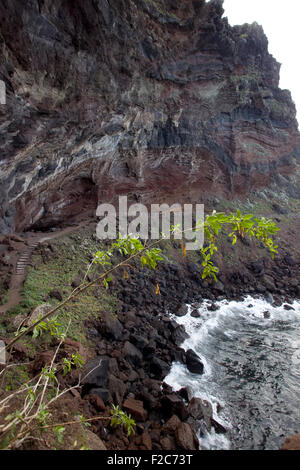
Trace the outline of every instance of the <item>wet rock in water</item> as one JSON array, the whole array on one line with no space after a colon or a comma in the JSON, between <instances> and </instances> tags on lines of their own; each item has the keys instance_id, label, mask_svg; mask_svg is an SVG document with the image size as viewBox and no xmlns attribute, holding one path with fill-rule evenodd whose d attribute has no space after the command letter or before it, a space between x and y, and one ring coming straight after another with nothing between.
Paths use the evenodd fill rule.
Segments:
<instances>
[{"instance_id":1,"label":"wet rock in water","mask_svg":"<svg viewBox=\"0 0 300 470\"><path fill-rule=\"evenodd\" d=\"M222 425L218 422L211 418L211 424L214 428L216 433L219 434L225 434L227 431L227 429Z\"/></svg>"},{"instance_id":2,"label":"wet rock in water","mask_svg":"<svg viewBox=\"0 0 300 470\"><path fill-rule=\"evenodd\" d=\"M217 311L219 308L219 306L213 303L206 308L210 311Z\"/></svg>"},{"instance_id":3,"label":"wet rock in water","mask_svg":"<svg viewBox=\"0 0 300 470\"><path fill-rule=\"evenodd\" d=\"M176 442L179 447L180 448L184 450L197 450L199 446L199 442L194 431L188 423L181 423L177 428L175 432L175 436Z\"/></svg>"},{"instance_id":4,"label":"wet rock in water","mask_svg":"<svg viewBox=\"0 0 300 470\"><path fill-rule=\"evenodd\" d=\"M189 401L189 393L191 393L189 386L181 388L177 393L184 399L184 400Z\"/></svg>"},{"instance_id":5,"label":"wet rock in water","mask_svg":"<svg viewBox=\"0 0 300 470\"><path fill-rule=\"evenodd\" d=\"M191 416L196 419L199 420L204 417L204 416L202 408L202 401L200 398L194 397L190 400L188 407L188 411Z\"/></svg>"},{"instance_id":6,"label":"wet rock in water","mask_svg":"<svg viewBox=\"0 0 300 470\"><path fill-rule=\"evenodd\" d=\"M189 371L196 374L202 374L204 370L204 366L199 357L193 350L189 349L186 353L186 364Z\"/></svg>"},{"instance_id":7,"label":"wet rock in water","mask_svg":"<svg viewBox=\"0 0 300 470\"><path fill-rule=\"evenodd\" d=\"M193 397L190 401L188 408L189 415L197 421L203 419L205 423L208 430L210 431L212 423L211 420L212 422L213 411L211 403L205 400L203 400L197 397Z\"/></svg>"},{"instance_id":8,"label":"wet rock in water","mask_svg":"<svg viewBox=\"0 0 300 470\"><path fill-rule=\"evenodd\" d=\"M282 306L282 302L280 298L276 298L278 299L275 299L272 305L274 307L278 307Z\"/></svg>"},{"instance_id":9,"label":"wet rock in water","mask_svg":"<svg viewBox=\"0 0 300 470\"><path fill-rule=\"evenodd\" d=\"M198 310L194 309L191 313L191 316L195 318L199 318L201 316Z\"/></svg>"},{"instance_id":10,"label":"wet rock in water","mask_svg":"<svg viewBox=\"0 0 300 470\"><path fill-rule=\"evenodd\" d=\"M265 311L264 310L263 315L265 319L270 318L271 315L269 311Z\"/></svg>"},{"instance_id":11,"label":"wet rock in water","mask_svg":"<svg viewBox=\"0 0 300 470\"><path fill-rule=\"evenodd\" d=\"M265 294L265 298L266 302L271 303L269 304L273 304L274 303L274 299L272 294L269 292L268 292Z\"/></svg>"},{"instance_id":12,"label":"wet rock in water","mask_svg":"<svg viewBox=\"0 0 300 470\"><path fill-rule=\"evenodd\" d=\"M172 360L172 361L179 362L183 364L186 364L186 354L184 349L182 348L177 348L179 349L174 349L170 351L170 356Z\"/></svg>"},{"instance_id":13,"label":"wet rock in water","mask_svg":"<svg viewBox=\"0 0 300 470\"><path fill-rule=\"evenodd\" d=\"M184 316L188 313L188 309L187 305L184 304L180 306L176 309L175 314L176 316L180 317Z\"/></svg>"},{"instance_id":14,"label":"wet rock in water","mask_svg":"<svg viewBox=\"0 0 300 470\"><path fill-rule=\"evenodd\" d=\"M146 421L147 417L147 412L144 408L143 406L143 402L139 400L136 400L130 397L131 398L127 398L123 404L123 410L130 414L137 422L142 422Z\"/></svg>"},{"instance_id":15,"label":"wet rock in water","mask_svg":"<svg viewBox=\"0 0 300 470\"><path fill-rule=\"evenodd\" d=\"M188 334L187 334L183 325L179 325L177 324L174 322L172 322L171 324L170 322L171 337L176 346L180 346L187 337L188 339ZM174 323L175 323L175 326L174 328Z\"/></svg>"},{"instance_id":16,"label":"wet rock in water","mask_svg":"<svg viewBox=\"0 0 300 470\"><path fill-rule=\"evenodd\" d=\"M286 311L290 311L293 310L294 311L295 310L291 305L285 304L284 303L283 307Z\"/></svg>"},{"instance_id":17,"label":"wet rock in water","mask_svg":"<svg viewBox=\"0 0 300 470\"><path fill-rule=\"evenodd\" d=\"M192 303L192 305L191 305L193 309L199 309L201 306L202 305L198 302L194 302L196 303Z\"/></svg>"}]
</instances>

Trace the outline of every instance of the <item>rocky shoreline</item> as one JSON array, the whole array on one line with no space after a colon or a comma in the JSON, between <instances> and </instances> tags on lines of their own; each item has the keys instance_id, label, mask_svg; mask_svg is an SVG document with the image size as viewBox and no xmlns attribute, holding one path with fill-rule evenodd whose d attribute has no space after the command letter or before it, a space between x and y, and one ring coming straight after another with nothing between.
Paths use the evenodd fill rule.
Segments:
<instances>
[{"instance_id":1,"label":"rocky shoreline","mask_svg":"<svg viewBox=\"0 0 300 470\"><path fill-rule=\"evenodd\" d=\"M111 402L118 404L137 420L137 434L128 438L121 429L113 431L100 423L94 426L94 430L103 440L108 449L174 450L179 449L190 450L197 449L199 444L196 433L213 428L216 433L225 433L226 429L212 417L212 406L206 401L191 396L187 387L175 392L163 380L169 372L173 361L184 363L191 372L201 374L204 368L201 360L192 350L184 351L180 346L186 336L185 329L169 317L168 312L181 316L187 313L185 302L192 304L196 310L203 298L211 300L211 310L216 309L215 301L225 299L236 300L247 294L265 296L266 300L276 305L286 302L285 309L293 308L288 304L299 293L293 282L296 266L291 258L287 257L275 265L273 277L275 290L276 272L280 279L280 270L291 274L291 282L282 295L283 289L277 287L277 292L263 291L263 284L258 280L257 285L253 282L251 288L240 280L237 272L234 291L231 284L221 283L209 285L201 280L198 273L198 266L190 261L181 266L175 265L162 265L156 274L145 273L133 274L129 281L118 280L119 286L118 296L120 312L117 317L111 314L104 314L101 321L89 327L88 333L95 343L97 356L87 364L87 371L93 369L97 363L101 362L100 366L90 375L83 386L81 394L91 415L101 411L105 415ZM265 271L264 263L253 263L253 272L261 279ZM151 285L155 282L159 283L162 296L151 296Z\"/></svg>"},{"instance_id":2,"label":"rocky shoreline","mask_svg":"<svg viewBox=\"0 0 300 470\"><path fill-rule=\"evenodd\" d=\"M202 281L200 264L188 257L184 257L179 244L175 240L164 254L165 260L160 263L156 271L143 270L133 265L128 280L119 272L109 285L108 295L115 293L117 301L113 312L101 307L101 315L92 318L85 314L81 328L92 347L87 351L79 341L69 340L64 347L67 353L78 351L86 361L84 375L92 370L79 389L73 390L64 397L59 405L68 414L82 414L87 418L100 418L92 422L90 430L97 441L95 449L122 450L196 450L199 445L197 435L213 429L217 433L226 433L226 429L213 417L211 403L192 396L187 387L176 392L164 382L174 362L179 362L201 378L204 368L202 361L192 350L186 351L180 347L187 336L183 326L177 324L169 314L184 316L187 312L187 303L193 306L192 316L197 316L197 310L204 299L209 301L209 309L217 310L216 302L222 300L241 300L245 295L264 296L268 303L290 309L293 300L300 297L299 280L299 264L286 249L273 261L267 255L249 263L241 261L234 270L222 267L218 283ZM136 433L128 437L125 430L119 427L114 429L109 424L111 402L133 416L137 424ZM57 258L62 245L56 246L52 240L39 246L38 251L43 266ZM43 366L51 362L55 345L51 345L49 351L42 347L36 352L31 372L38 373ZM94 238L92 226L89 235L78 234L70 236L70 242L82 246ZM59 377L62 385L73 386L78 382L78 372L74 371L69 378ZM15 359L22 360L28 357L26 347L16 347ZM63 295L62 290L54 289L44 299L54 298L61 302ZM102 289L96 285L93 289L93 295L101 306L103 298ZM80 271L72 282L72 288L77 287L81 283ZM158 283L160 295L154 294Z\"/></svg>"}]
</instances>

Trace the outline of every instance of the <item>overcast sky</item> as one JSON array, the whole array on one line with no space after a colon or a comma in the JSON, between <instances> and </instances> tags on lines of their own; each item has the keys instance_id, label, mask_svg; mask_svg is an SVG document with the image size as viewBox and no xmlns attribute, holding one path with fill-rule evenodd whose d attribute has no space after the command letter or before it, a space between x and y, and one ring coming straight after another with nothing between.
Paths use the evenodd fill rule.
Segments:
<instances>
[{"instance_id":1,"label":"overcast sky","mask_svg":"<svg viewBox=\"0 0 300 470\"><path fill-rule=\"evenodd\" d=\"M224 0L224 7L225 11L224 16L227 16L231 25L256 22L262 25L269 41L269 52L282 64L280 76L280 87L291 91L293 100L296 105L298 113L298 123L300 120L300 18L300 0Z\"/></svg>"}]
</instances>

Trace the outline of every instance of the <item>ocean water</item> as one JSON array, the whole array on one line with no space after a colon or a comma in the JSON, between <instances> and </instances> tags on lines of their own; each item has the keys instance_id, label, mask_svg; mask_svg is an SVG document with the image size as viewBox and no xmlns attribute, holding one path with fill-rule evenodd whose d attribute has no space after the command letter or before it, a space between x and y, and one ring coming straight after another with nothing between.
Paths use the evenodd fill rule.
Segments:
<instances>
[{"instance_id":1,"label":"ocean water","mask_svg":"<svg viewBox=\"0 0 300 470\"><path fill-rule=\"evenodd\" d=\"M226 434L205 431L199 438L201 449L279 449L287 436L300 432L300 303L295 301L292 305L294 310L286 310L282 307L273 307L263 299L248 297L241 302L224 300L217 303L219 310L212 312L207 309L210 302L204 301L199 310L200 318L193 318L190 314L193 309L190 305L188 313L185 317L177 317L171 314L177 323L184 325L189 337L181 346L186 350L191 348L198 354L204 365L204 374L200 375L190 373L185 366L179 363L174 363L170 372L165 381L177 390L188 385L192 395L209 401L213 405L214 418L228 429Z\"/></svg>"}]
</instances>

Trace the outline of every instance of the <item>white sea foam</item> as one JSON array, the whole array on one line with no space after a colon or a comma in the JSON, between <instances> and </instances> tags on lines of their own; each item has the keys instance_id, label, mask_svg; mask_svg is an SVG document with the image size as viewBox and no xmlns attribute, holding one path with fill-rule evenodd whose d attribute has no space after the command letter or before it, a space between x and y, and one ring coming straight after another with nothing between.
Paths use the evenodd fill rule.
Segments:
<instances>
[{"instance_id":1,"label":"white sea foam","mask_svg":"<svg viewBox=\"0 0 300 470\"><path fill-rule=\"evenodd\" d=\"M228 348L232 348L232 342L236 340L240 344L244 343L244 349L252 346L247 333L249 326L256 327L261 330L275 329L277 335L286 324L296 324L300 322L300 303L296 301L291 304L292 310L286 310L283 306L274 307L261 298L253 298L249 296L242 301L230 301L224 300L216 303L219 308L215 311L208 310L211 301L203 301L198 311L201 317L197 318L191 317L192 306L188 304L188 313L182 317L171 316L176 322L184 326L189 336L182 345L185 350L192 349L198 354L204 365L204 373L200 375L190 373L182 363L174 363L170 372L165 381L176 390L187 386L190 390L191 395L210 401L213 407L214 418L228 429L232 427L229 417L226 413L226 404L223 399L224 395L222 387L214 377L217 365L222 364L218 348L217 337L222 343L222 355L224 347L228 341ZM199 436L200 448L209 449L229 449L231 445L230 441L225 435L217 434L213 430L203 436ZM293 351L292 359L294 364L300 364L300 340L291 336L288 340ZM264 348L273 348L273 337L266 334L264 340ZM216 349L215 356L211 354L207 355L207 346L210 342L210 337ZM225 411L218 413L219 407ZM235 328L237 318L239 327ZM229 382L228 387L235 385ZM246 379L240 378L241 382Z\"/></svg>"}]
</instances>

